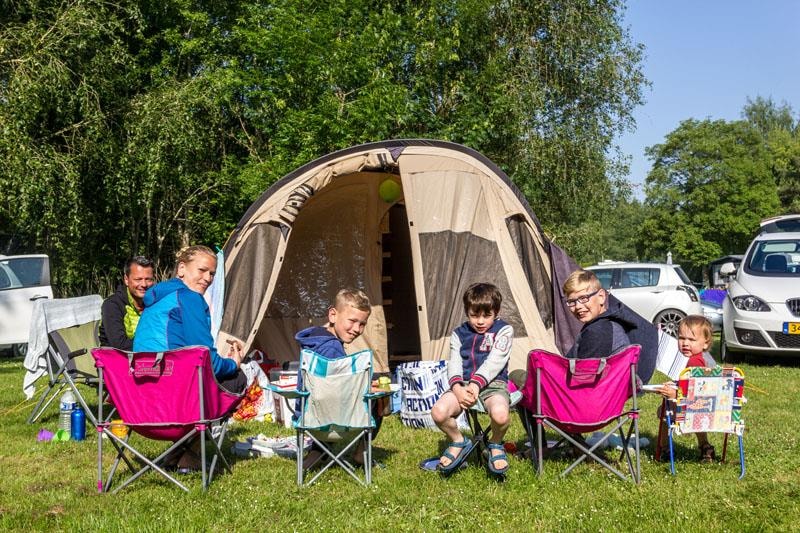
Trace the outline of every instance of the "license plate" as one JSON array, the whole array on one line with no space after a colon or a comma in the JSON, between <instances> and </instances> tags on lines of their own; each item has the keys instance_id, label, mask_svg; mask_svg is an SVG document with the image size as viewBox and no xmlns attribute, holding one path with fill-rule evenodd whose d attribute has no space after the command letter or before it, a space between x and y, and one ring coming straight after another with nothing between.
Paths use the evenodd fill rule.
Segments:
<instances>
[{"instance_id":1,"label":"license plate","mask_svg":"<svg viewBox=\"0 0 800 533\"><path fill-rule=\"evenodd\" d=\"M788 322L783 324L783 333L791 335L800 335L800 322Z\"/></svg>"}]
</instances>

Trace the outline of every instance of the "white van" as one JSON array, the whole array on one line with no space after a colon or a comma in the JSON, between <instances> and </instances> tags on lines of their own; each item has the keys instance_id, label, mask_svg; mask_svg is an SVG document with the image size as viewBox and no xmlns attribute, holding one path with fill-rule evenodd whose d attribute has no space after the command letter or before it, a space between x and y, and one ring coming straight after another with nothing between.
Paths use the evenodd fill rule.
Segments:
<instances>
[{"instance_id":1,"label":"white van","mask_svg":"<svg viewBox=\"0 0 800 533\"><path fill-rule=\"evenodd\" d=\"M800 215L785 215L764 220L757 235L749 246L742 262L737 269L731 262L721 266L720 273L729 278L728 291L723 306L723 331L721 341L721 353L723 360L732 357L731 352L746 352L750 354L777 354L800 355Z\"/></svg>"},{"instance_id":2,"label":"white van","mask_svg":"<svg viewBox=\"0 0 800 533\"><path fill-rule=\"evenodd\" d=\"M6 256L0 255L0 350L12 348L15 356L21 356L26 354L33 304L36 299L53 297L50 281L49 259L47 255L28 255Z\"/></svg>"}]
</instances>

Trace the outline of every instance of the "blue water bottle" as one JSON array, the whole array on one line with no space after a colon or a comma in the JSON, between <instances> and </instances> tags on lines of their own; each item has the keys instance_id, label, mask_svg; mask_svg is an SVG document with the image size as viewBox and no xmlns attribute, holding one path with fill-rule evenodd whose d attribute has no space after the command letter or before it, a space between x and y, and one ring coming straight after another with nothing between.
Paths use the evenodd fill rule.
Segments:
<instances>
[{"instance_id":1,"label":"blue water bottle","mask_svg":"<svg viewBox=\"0 0 800 533\"><path fill-rule=\"evenodd\" d=\"M81 441L85 439L85 414L81 406L77 405L73 410L71 414L71 423L70 438L74 441Z\"/></svg>"}]
</instances>

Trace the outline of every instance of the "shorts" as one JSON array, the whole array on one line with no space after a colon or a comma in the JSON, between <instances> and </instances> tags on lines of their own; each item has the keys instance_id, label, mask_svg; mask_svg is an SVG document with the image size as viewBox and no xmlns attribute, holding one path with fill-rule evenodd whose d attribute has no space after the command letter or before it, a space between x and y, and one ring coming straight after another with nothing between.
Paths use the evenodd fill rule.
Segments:
<instances>
[{"instance_id":1,"label":"shorts","mask_svg":"<svg viewBox=\"0 0 800 533\"><path fill-rule=\"evenodd\" d=\"M488 398L494 395L502 395L510 404L510 395L508 391L508 386L507 382L500 380L492 380L479 394L479 398L482 403Z\"/></svg>"}]
</instances>

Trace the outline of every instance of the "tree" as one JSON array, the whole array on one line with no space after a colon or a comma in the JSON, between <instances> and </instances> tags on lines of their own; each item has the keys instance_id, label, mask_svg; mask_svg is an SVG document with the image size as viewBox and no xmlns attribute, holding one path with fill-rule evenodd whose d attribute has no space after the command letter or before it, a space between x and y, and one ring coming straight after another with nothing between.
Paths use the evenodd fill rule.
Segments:
<instances>
[{"instance_id":1,"label":"tree","mask_svg":"<svg viewBox=\"0 0 800 533\"><path fill-rule=\"evenodd\" d=\"M786 213L800 213L800 120L795 120L791 106L784 102L778 106L770 99L758 97L754 100L748 100L742 114L747 121L759 130L764 138L772 158L772 171L775 178L782 209Z\"/></svg>"},{"instance_id":2,"label":"tree","mask_svg":"<svg viewBox=\"0 0 800 533\"><path fill-rule=\"evenodd\" d=\"M0 20L0 184L7 193L0 205L0 234L13 234L12 245L53 255L55 283L77 293L89 269L103 276L131 252L146 253L167 267L175 250L186 243L222 244L244 210L268 185L298 166L334 150L369 141L408 137L437 138L462 143L486 154L509 173L562 246L580 246L568 229L582 220L602 220L608 213L623 165L611 155L615 134L632 125L632 109L641 102L641 52L621 26L623 0L587 0L500 2L487 0L403 1L336 0L329 2L183 1L26 0L7 3Z\"/></svg>"},{"instance_id":3,"label":"tree","mask_svg":"<svg viewBox=\"0 0 800 533\"><path fill-rule=\"evenodd\" d=\"M745 120L733 122L689 119L681 123L677 129L667 135L665 142L648 148L646 153L655 162L646 180L646 206L648 213L642 226L638 246L642 256L648 258L662 257L671 250L676 260L696 265L704 265L723 254L741 253L746 249L760 220L779 211L779 204L774 177L771 172L771 158L760 132Z\"/></svg>"}]
</instances>

